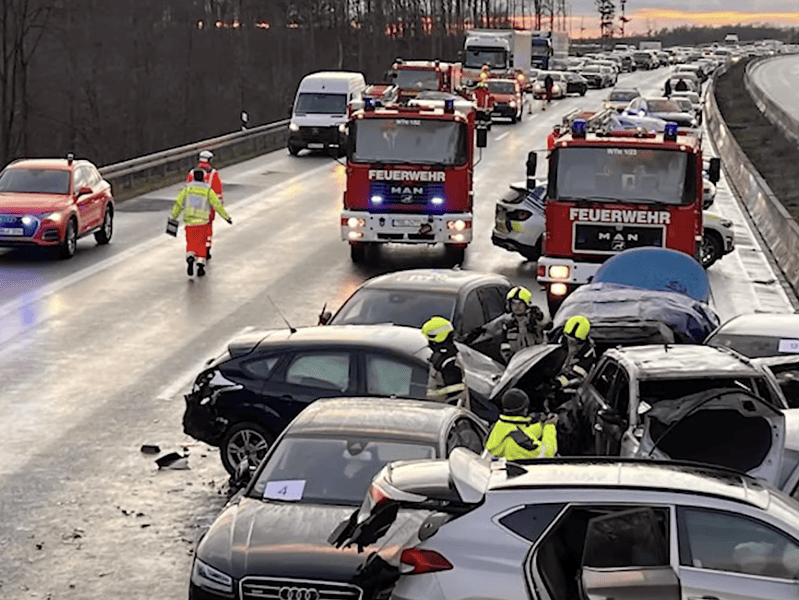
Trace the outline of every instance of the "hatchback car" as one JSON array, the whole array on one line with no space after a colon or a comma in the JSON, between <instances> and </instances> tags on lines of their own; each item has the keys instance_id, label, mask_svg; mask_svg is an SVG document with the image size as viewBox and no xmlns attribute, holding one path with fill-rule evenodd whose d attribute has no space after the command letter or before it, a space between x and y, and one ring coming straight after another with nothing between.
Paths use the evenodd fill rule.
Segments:
<instances>
[{"instance_id":1,"label":"hatchback car","mask_svg":"<svg viewBox=\"0 0 799 600\"><path fill-rule=\"evenodd\" d=\"M513 123L522 120L523 114L523 99L522 90L517 79L493 79L491 78L486 81L490 94L492 102L492 106L491 113L492 117L497 117L508 118Z\"/></svg>"},{"instance_id":2,"label":"hatchback car","mask_svg":"<svg viewBox=\"0 0 799 600\"><path fill-rule=\"evenodd\" d=\"M113 231L114 203L110 184L104 180L95 166L87 160L75 160L71 155L64 159L23 159L12 162L0 173L0 247L51 247L57 249L62 258L70 258L76 253L78 238L93 234L98 244L107 244L111 239Z\"/></svg>"},{"instance_id":3,"label":"hatchback car","mask_svg":"<svg viewBox=\"0 0 799 600\"><path fill-rule=\"evenodd\" d=\"M391 525L399 502L408 512L412 505L428 517L415 537L405 542L400 558L405 568L392 593L391 600L595 600L600 598L680 600L696 598L783 600L799 596L799 505L783 493L733 471L693 464L612 459L545 460L523 463L489 462L463 449L456 449L448 460L390 463L376 476L350 529L352 537L337 542L363 544L377 537ZM421 555L426 559L426 570L413 566Z\"/></svg>"},{"instance_id":4,"label":"hatchback car","mask_svg":"<svg viewBox=\"0 0 799 600\"><path fill-rule=\"evenodd\" d=\"M191 600L271 598L285 600L369 600L386 597L398 574L397 548L390 542L382 548L372 547L365 554L353 550L336 552L325 543L332 530L361 503L374 475L389 461L448 457L453 450L462 446L480 453L487 433L485 428L470 412L446 404L379 398L341 398L319 401L302 412L281 435L244 490L233 497L198 543L192 569L190 592ZM403 520L387 535L387 541L421 522Z\"/></svg>"},{"instance_id":5,"label":"hatchback car","mask_svg":"<svg viewBox=\"0 0 799 600\"><path fill-rule=\"evenodd\" d=\"M312 327L291 331L287 329L248 333L232 341L224 354L207 365L197 377L191 392L186 397L186 408L183 419L184 432L194 438L219 447L222 463L231 475L243 459L248 458L257 463L264 457L276 438L299 412L319 398L353 396L391 396L426 399L430 350L426 340L418 329L375 325ZM485 356L465 346L458 345L464 363L472 410L487 422L497 419L497 409L486 400L502 368Z\"/></svg>"},{"instance_id":6,"label":"hatchback car","mask_svg":"<svg viewBox=\"0 0 799 600\"><path fill-rule=\"evenodd\" d=\"M505 297L512 286L510 281L502 275L457 269L414 269L377 276L366 281L351 295L333 316L323 311L320 317L320 324L351 325L390 323L419 329L432 316L442 316L451 321L455 330L456 339L463 340L470 333L503 313L505 309ZM492 356L499 356L497 347L485 346L476 348Z\"/></svg>"}]
</instances>

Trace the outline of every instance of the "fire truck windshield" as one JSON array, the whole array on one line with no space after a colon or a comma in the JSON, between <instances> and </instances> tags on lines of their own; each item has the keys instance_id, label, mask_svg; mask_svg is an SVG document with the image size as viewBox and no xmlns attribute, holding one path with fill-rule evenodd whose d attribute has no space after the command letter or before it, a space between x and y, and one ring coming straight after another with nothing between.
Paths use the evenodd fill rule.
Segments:
<instances>
[{"instance_id":1,"label":"fire truck windshield","mask_svg":"<svg viewBox=\"0 0 799 600\"><path fill-rule=\"evenodd\" d=\"M567 147L558 149L554 154L556 174L554 199L564 200L575 199L588 199L601 202L670 204L674 205L689 204L695 200L694 187L687 153L672 150L626 147Z\"/></svg>"},{"instance_id":2,"label":"fire truck windshield","mask_svg":"<svg viewBox=\"0 0 799 600\"><path fill-rule=\"evenodd\" d=\"M355 125L354 145L352 160L356 162L374 163L452 165L463 164L467 159L467 144L466 125L457 121L409 118L379 118L358 120Z\"/></svg>"},{"instance_id":3,"label":"fire truck windshield","mask_svg":"<svg viewBox=\"0 0 799 600\"><path fill-rule=\"evenodd\" d=\"M439 81L437 71L421 70L399 70L393 72L393 83L400 88L405 89L435 91L439 90Z\"/></svg>"},{"instance_id":4,"label":"fire truck windshield","mask_svg":"<svg viewBox=\"0 0 799 600\"><path fill-rule=\"evenodd\" d=\"M500 48L472 47L467 50L463 67L481 69L483 65L488 64L490 68L502 69L506 68L507 56L507 50Z\"/></svg>"}]
</instances>

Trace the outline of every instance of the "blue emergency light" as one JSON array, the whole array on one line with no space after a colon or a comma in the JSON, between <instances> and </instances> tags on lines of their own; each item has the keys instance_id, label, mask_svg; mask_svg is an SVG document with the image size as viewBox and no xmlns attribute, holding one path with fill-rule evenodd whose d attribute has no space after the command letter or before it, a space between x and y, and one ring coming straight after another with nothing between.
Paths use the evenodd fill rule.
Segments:
<instances>
[{"instance_id":1,"label":"blue emergency light","mask_svg":"<svg viewBox=\"0 0 799 600\"><path fill-rule=\"evenodd\" d=\"M364 100L364 109L368 111L370 110L374 110L375 108L375 99L371 97L365 97Z\"/></svg>"},{"instance_id":2,"label":"blue emergency light","mask_svg":"<svg viewBox=\"0 0 799 600\"><path fill-rule=\"evenodd\" d=\"M587 124L585 120L579 119L575 119L572 125L572 131L573 137L585 138L587 130Z\"/></svg>"},{"instance_id":3,"label":"blue emergency light","mask_svg":"<svg viewBox=\"0 0 799 600\"><path fill-rule=\"evenodd\" d=\"M676 141L678 130L678 123L670 121L665 124L664 133L664 140L671 141Z\"/></svg>"},{"instance_id":4,"label":"blue emergency light","mask_svg":"<svg viewBox=\"0 0 799 600\"><path fill-rule=\"evenodd\" d=\"M452 98L448 98L444 100L444 109L446 113L454 113L454 108L455 100Z\"/></svg>"}]
</instances>

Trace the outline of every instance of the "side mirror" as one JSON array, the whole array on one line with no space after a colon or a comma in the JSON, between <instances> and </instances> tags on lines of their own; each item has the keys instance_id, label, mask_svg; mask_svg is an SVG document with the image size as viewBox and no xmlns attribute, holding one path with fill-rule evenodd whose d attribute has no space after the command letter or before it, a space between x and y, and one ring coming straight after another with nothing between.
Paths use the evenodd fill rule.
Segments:
<instances>
[{"instance_id":1,"label":"side mirror","mask_svg":"<svg viewBox=\"0 0 799 600\"><path fill-rule=\"evenodd\" d=\"M91 194L93 191L91 187L85 186L83 186L79 188L77 192L76 197L79 197L84 195Z\"/></svg>"},{"instance_id":2,"label":"side mirror","mask_svg":"<svg viewBox=\"0 0 799 600\"><path fill-rule=\"evenodd\" d=\"M325 325L329 323L332 317L332 313L323 309L319 316L318 325Z\"/></svg>"},{"instance_id":3,"label":"side mirror","mask_svg":"<svg viewBox=\"0 0 799 600\"><path fill-rule=\"evenodd\" d=\"M244 458L237 466L230 480L230 486L233 488L239 489L244 487L249 484L252 476L251 467L249 460L250 459Z\"/></svg>"},{"instance_id":4,"label":"side mirror","mask_svg":"<svg viewBox=\"0 0 799 600\"><path fill-rule=\"evenodd\" d=\"M715 157L710 159L710 162L708 172L708 177L711 182L715 185L720 179L720 158Z\"/></svg>"},{"instance_id":5,"label":"side mirror","mask_svg":"<svg viewBox=\"0 0 799 600\"><path fill-rule=\"evenodd\" d=\"M488 139L487 135L489 129L481 127L476 131L476 144L478 148L483 148L487 147L487 143Z\"/></svg>"}]
</instances>

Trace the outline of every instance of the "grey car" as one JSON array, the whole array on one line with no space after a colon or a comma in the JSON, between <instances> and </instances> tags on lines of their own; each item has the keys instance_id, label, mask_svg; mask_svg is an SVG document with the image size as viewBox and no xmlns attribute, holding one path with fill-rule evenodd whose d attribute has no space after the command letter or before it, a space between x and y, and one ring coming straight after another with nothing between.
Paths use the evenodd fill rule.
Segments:
<instances>
[{"instance_id":1,"label":"grey car","mask_svg":"<svg viewBox=\"0 0 799 600\"><path fill-rule=\"evenodd\" d=\"M415 540L409 540L401 554L404 571L392 593L391 600L595 600L609 598L624 600L654 599L783 600L799 597L799 505L789 497L746 476L728 470L687 463L591 459L556 459L519 463L493 462L458 448L445 460L388 464L375 478L361 508L350 520L351 537L340 535L337 543L369 543L392 523L391 504L430 511Z\"/></svg>"}]
</instances>

